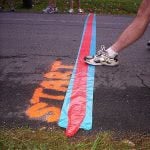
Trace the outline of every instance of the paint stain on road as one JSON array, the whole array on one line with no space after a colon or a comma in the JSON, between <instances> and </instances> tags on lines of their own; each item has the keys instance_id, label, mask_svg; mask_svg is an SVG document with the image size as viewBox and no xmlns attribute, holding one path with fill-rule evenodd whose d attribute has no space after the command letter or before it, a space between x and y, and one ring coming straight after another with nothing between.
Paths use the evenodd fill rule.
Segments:
<instances>
[{"instance_id":1,"label":"paint stain on road","mask_svg":"<svg viewBox=\"0 0 150 150\"><path fill-rule=\"evenodd\" d=\"M38 88L36 88L30 101L30 106L26 111L26 115L31 119L39 119L43 120L47 122L57 122L59 118L61 110L61 107L55 106L54 104L50 104L42 101L43 98L50 101L61 102L64 100L64 95L63 93L67 91L67 88L69 83L70 77L72 73L73 66L69 65L63 65L61 61L55 61L48 72L43 76L44 78L44 80L39 84ZM60 93L59 95L53 94L56 92L53 92L45 93L45 90L51 91L55 91Z\"/></svg>"}]
</instances>

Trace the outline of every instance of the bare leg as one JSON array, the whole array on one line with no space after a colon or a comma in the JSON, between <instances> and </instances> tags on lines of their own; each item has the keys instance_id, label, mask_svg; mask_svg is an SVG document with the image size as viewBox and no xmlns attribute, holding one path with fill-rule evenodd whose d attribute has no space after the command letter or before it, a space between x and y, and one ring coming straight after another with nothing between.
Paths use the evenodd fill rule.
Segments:
<instances>
[{"instance_id":1,"label":"bare leg","mask_svg":"<svg viewBox=\"0 0 150 150\"><path fill-rule=\"evenodd\" d=\"M56 6L56 0L49 0L49 5L55 8Z\"/></svg>"},{"instance_id":2,"label":"bare leg","mask_svg":"<svg viewBox=\"0 0 150 150\"><path fill-rule=\"evenodd\" d=\"M150 21L150 0L143 0L139 8L137 15L133 21L124 31L120 36L118 40L109 48L105 51L101 51L99 52L103 52L98 55L93 56L95 57L87 56L83 59L87 62L86 63L93 65L101 65L112 66L116 66L120 63L119 62L117 58L118 53L124 49L126 47L130 45L141 37L144 33Z\"/></svg>"},{"instance_id":3,"label":"bare leg","mask_svg":"<svg viewBox=\"0 0 150 150\"><path fill-rule=\"evenodd\" d=\"M124 31L119 38L111 47L115 52L119 52L121 51L128 46L140 38L144 33L144 32L146 29L150 21L150 0L143 0L140 6L136 17L133 21Z\"/></svg>"},{"instance_id":4,"label":"bare leg","mask_svg":"<svg viewBox=\"0 0 150 150\"><path fill-rule=\"evenodd\" d=\"M2 0L0 3L0 5L3 9L6 2L6 0Z\"/></svg>"},{"instance_id":5,"label":"bare leg","mask_svg":"<svg viewBox=\"0 0 150 150\"><path fill-rule=\"evenodd\" d=\"M80 4L80 0L78 0L78 9L82 8L81 7Z\"/></svg>"},{"instance_id":6,"label":"bare leg","mask_svg":"<svg viewBox=\"0 0 150 150\"><path fill-rule=\"evenodd\" d=\"M73 9L73 0L70 0L70 9Z\"/></svg>"},{"instance_id":7,"label":"bare leg","mask_svg":"<svg viewBox=\"0 0 150 150\"><path fill-rule=\"evenodd\" d=\"M14 10L14 1L12 0L7 0L7 3L10 9L13 10Z\"/></svg>"}]
</instances>

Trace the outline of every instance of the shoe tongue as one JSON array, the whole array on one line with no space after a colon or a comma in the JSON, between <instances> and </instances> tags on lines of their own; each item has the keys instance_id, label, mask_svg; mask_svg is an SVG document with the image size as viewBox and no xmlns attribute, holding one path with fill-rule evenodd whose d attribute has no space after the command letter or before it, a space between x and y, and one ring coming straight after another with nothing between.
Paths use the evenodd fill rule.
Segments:
<instances>
[{"instance_id":1,"label":"shoe tongue","mask_svg":"<svg viewBox=\"0 0 150 150\"><path fill-rule=\"evenodd\" d=\"M101 49L97 51L97 55L99 56L106 53L106 51L105 50L101 50Z\"/></svg>"}]
</instances>

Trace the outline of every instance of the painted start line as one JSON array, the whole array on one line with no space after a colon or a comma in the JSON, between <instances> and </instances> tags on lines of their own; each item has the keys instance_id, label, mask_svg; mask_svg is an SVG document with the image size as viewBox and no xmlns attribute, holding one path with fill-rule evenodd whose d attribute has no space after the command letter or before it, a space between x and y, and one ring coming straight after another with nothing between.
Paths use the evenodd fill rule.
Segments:
<instances>
[{"instance_id":1,"label":"painted start line","mask_svg":"<svg viewBox=\"0 0 150 150\"><path fill-rule=\"evenodd\" d=\"M96 51L96 19L95 14L89 14L85 22L84 29L80 46L77 59L75 64L68 88L66 94L61 112L60 118L58 124L61 127L66 128L66 136L70 137L74 135L79 129L80 128L87 130L90 130L92 127L92 119L93 99L93 93L94 81L95 67L90 65L87 65L84 61L84 57L88 55L94 55Z\"/></svg>"}]
</instances>

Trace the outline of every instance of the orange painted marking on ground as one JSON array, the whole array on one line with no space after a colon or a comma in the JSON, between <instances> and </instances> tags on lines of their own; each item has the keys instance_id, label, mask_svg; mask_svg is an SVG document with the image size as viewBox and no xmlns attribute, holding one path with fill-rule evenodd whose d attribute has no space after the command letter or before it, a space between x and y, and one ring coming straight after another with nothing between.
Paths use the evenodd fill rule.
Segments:
<instances>
[{"instance_id":1,"label":"orange painted marking on ground","mask_svg":"<svg viewBox=\"0 0 150 150\"><path fill-rule=\"evenodd\" d=\"M64 95L62 94L58 95L54 94L56 95L49 94L44 92L45 89L51 91L49 90L53 90L52 94L54 91L59 92L66 92L69 82L70 76L72 73L73 66L63 65L62 64L60 61L55 61L52 66L50 70L50 71L43 75L44 79L41 83L40 83L38 88L36 88L30 101L31 105L27 110L26 113L27 116L32 119L43 118L44 118L45 121L50 122L54 122L58 121L60 114L61 108L52 105L48 106L50 105L46 103L41 100L43 98L47 100L51 100L62 101L64 100ZM63 69L63 72L61 70L59 69ZM65 72L64 70L65 68L66 70ZM67 71L70 70L72 71Z\"/></svg>"},{"instance_id":2,"label":"orange painted marking on ground","mask_svg":"<svg viewBox=\"0 0 150 150\"><path fill-rule=\"evenodd\" d=\"M59 117L60 117L61 109L56 107L50 107L50 110L53 114L50 116L46 118L47 122L54 122L58 121Z\"/></svg>"},{"instance_id":3,"label":"orange painted marking on ground","mask_svg":"<svg viewBox=\"0 0 150 150\"><path fill-rule=\"evenodd\" d=\"M27 115L31 117L29 118L39 118L45 116L46 116L46 121L49 122L55 122L59 119L60 113L60 108L54 106L50 107L48 107L48 104L40 102L41 103L38 103L30 107L26 112Z\"/></svg>"},{"instance_id":4,"label":"orange painted marking on ground","mask_svg":"<svg viewBox=\"0 0 150 150\"><path fill-rule=\"evenodd\" d=\"M26 114L32 118L34 118L41 117L49 112L49 108L48 106L47 108L48 104L40 102L30 107L26 112Z\"/></svg>"},{"instance_id":5,"label":"orange painted marking on ground","mask_svg":"<svg viewBox=\"0 0 150 150\"><path fill-rule=\"evenodd\" d=\"M43 91L44 89L40 87L41 88L37 88L35 91L31 100L31 104L35 104L40 102L40 98L44 98L51 99L60 100L60 101L64 100L64 96L62 95L57 95L59 96L47 94L46 95Z\"/></svg>"},{"instance_id":6,"label":"orange painted marking on ground","mask_svg":"<svg viewBox=\"0 0 150 150\"><path fill-rule=\"evenodd\" d=\"M44 81L40 84L43 88L48 89L52 89L53 90L65 92L67 89L66 85L68 85L68 81L60 80L54 80L50 82L48 81Z\"/></svg>"},{"instance_id":7,"label":"orange painted marking on ground","mask_svg":"<svg viewBox=\"0 0 150 150\"><path fill-rule=\"evenodd\" d=\"M55 61L55 62L52 66L51 71L57 71L57 70L62 68L63 69L73 69L73 66L61 65L63 64L59 61Z\"/></svg>"},{"instance_id":8,"label":"orange painted marking on ground","mask_svg":"<svg viewBox=\"0 0 150 150\"><path fill-rule=\"evenodd\" d=\"M56 79L69 80L70 78L70 71L68 71L64 73L57 72L53 72L47 73L43 76L46 78L51 79ZM61 78L60 79L60 77L61 77Z\"/></svg>"}]
</instances>

